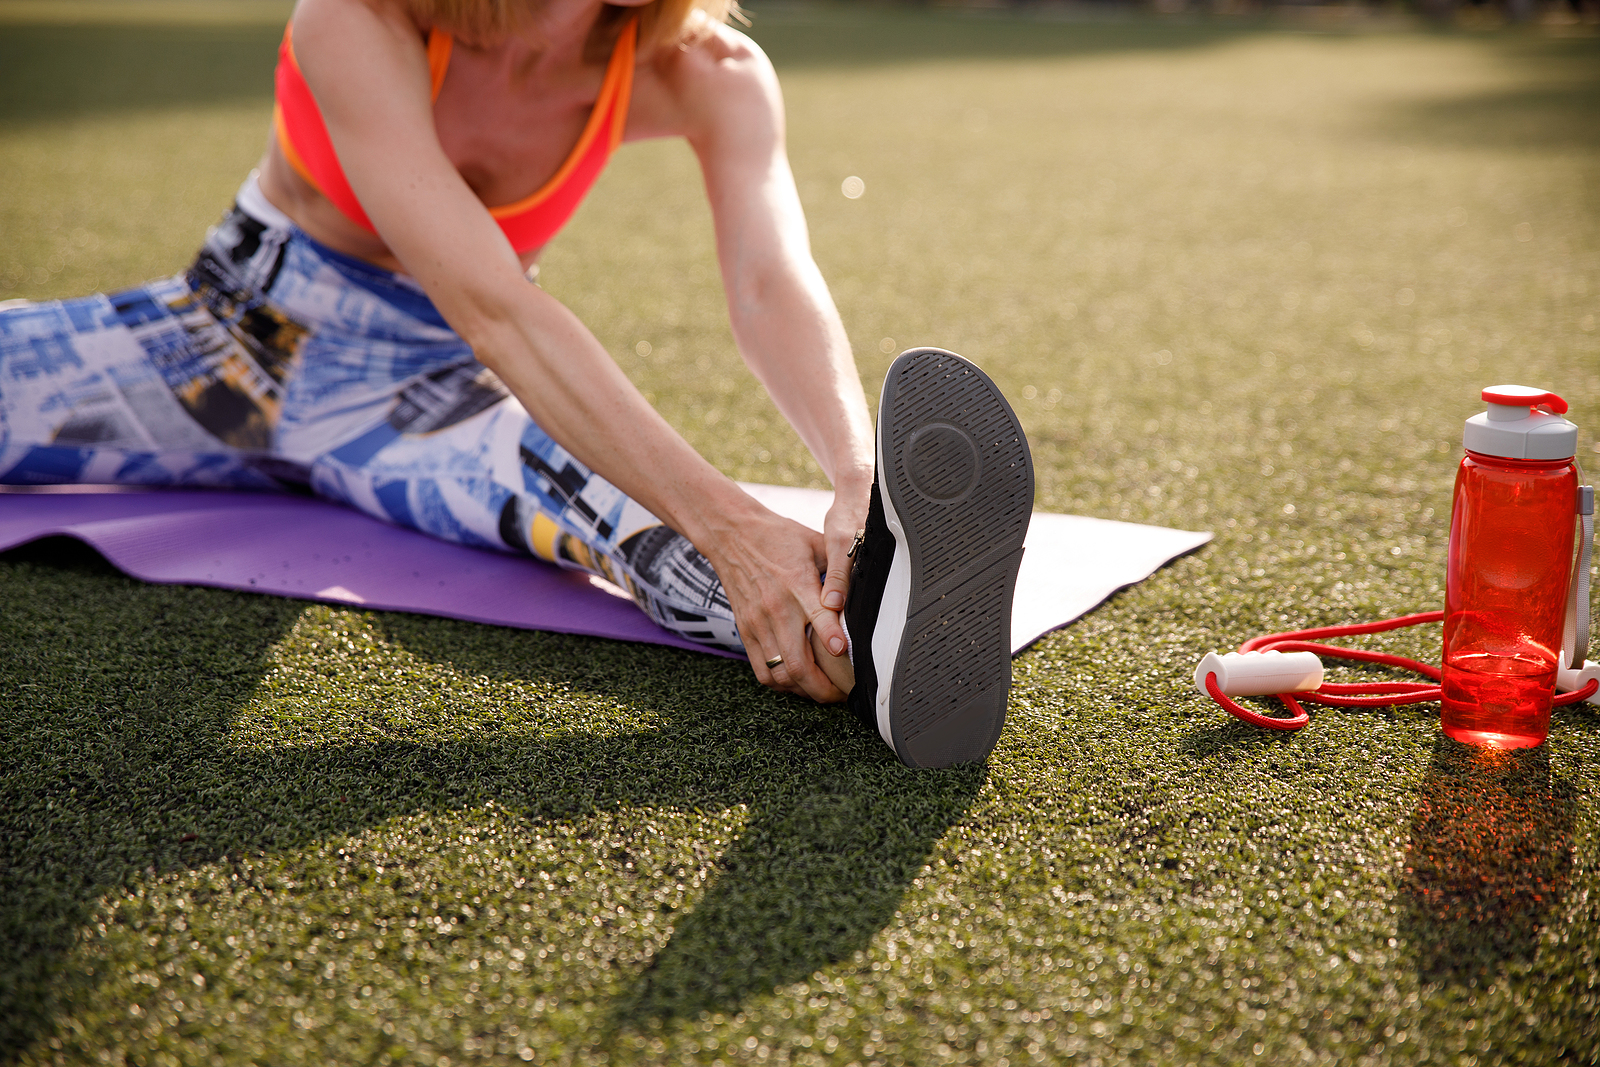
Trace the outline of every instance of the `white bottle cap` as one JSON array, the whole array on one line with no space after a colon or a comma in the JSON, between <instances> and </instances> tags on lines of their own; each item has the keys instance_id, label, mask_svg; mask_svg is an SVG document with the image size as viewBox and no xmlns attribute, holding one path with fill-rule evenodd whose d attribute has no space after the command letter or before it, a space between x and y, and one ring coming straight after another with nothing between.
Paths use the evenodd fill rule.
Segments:
<instances>
[{"instance_id":1,"label":"white bottle cap","mask_svg":"<svg viewBox=\"0 0 1600 1067\"><path fill-rule=\"evenodd\" d=\"M1462 441L1467 450L1487 455L1516 459L1559 460L1576 456L1578 427L1560 416L1568 410L1567 402L1553 393L1519 385L1502 385L1483 389L1482 398L1488 405L1488 410L1467 420Z\"/></svg>"}]
</instances>

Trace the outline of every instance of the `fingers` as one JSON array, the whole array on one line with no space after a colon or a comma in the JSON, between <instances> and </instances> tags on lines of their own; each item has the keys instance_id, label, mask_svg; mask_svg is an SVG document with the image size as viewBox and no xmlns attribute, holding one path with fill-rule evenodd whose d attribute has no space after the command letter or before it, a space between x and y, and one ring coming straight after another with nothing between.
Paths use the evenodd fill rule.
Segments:
<instances>
[{"instance_id":1,"label":"fingers","mask_svg":"<svg viewBox=\"0 0 1600 1067\"><path fill-rule=\"evenodd\" d=\"M787 670L782 660L769 663L765 658L765 649L746 636L746 651L753 672L761 684L770 688L799 695L798 691L789 678Z\"/></svg>"},{"instance_id":2,"label":"fingers","mask_svg":"<svg viewBox=\"0 0 1600 1067\"><path fill-rule=\"evenodd\" d=\"M822 606L835 612L842 611L846 603L855 544L865 524L867 501L861 494L846 495L839 492L826 517L824 531L826 558L826 569L821 597Z\"/></svg>"},{"instance_id":3,"label":"fingers","mask_svg":"<svg viewBox=\"0 0 1600 1067\"><path fill-rule=\"evenodd\" d=\"M848 544L838 550L830 537L827 567L822 586L820 601L822 607L833 612L843 612L848 593L851 564Z\"/></svg>"},{"instance_id":4,"label":"fingers","mask_svg":"<svg viewBox=\"0 0 1600 1067\"><path fill-rule=\"evenodd\" d=\"M852 661L848 655L834 656L829 653L815 629L811 629L810 633L813 658L819 668L840 692L847 696L854 687L855 677Z\"/></svg>"},{"instance_id":5,"label":"fingers","mask_svg":"<svg viewBox=\"0 0 1600 1067\"><path fill-rule=\"evenodd\" d=\"M821 616L813 613L811 623L824 650L835 658L846 656L847 640L838 616L843 611L847 601L854 553L865 519L865 501L852 496L846 497L841 494L830 509L825 526L825 572L819 599L820 606L833 615Z\"/></svg>"},{"instance_id":6,"label":"fingers","mask_svg":"<svg viewBox=\"0 0 1600 1067\"><path fill-rule=\"evenodd\" d=\"M810 625L821 648L833 657L837 658L846 656L847 648L847 641L839 613L824 607L819 604L810 617Z\"/></svg>"},{"instance_id":7,"label":"fingers","mask_svg":"<svg viewBox=\"0 0 1600 1067\"><path fill-rule=\"evenodd\" d=\"M791 661L787 660L778 668L789 673L804 695L820 704L832 704L842 702L847 696L816 663L808 640L800 645L799 654L802 658L801 670L791 670Z\"/></svg>"},{"instance_id":8,"label":"fingers","mask_svg":"<svg viewBox=\"0 0 1600 1067\"><path fill-rule=\"evenodd\" d=\"M848 644L839 613L824 606L820 598L828 592L825 581L822 587L804 591L800 603L806 614L803 650L810 670L789 672L807 694L820 703L834 703L844 699L850 685L839 686L840 677L853 679L853 671L849 670ZM834 547L830 542L835 539L824 535L824 545L816 546L813 563L819 570L829 562L824 553ZM848 548L846 548L844 581L848 581Z\"/></svg>"},{"instance_id":9,"label":"fingers","mask_svg":"<svg viewBox=\"0 0 1600 1067\"><path fill-rule=\"evenodd\" d=\"M848 579L850 533L835 534L847 516L831 516L827 536L777 516L753 526L746 534L724 544L714 563L731 606L754 674L763 685L825 703L843 701L846 691L835 678L850 682L851 675L837 661L848 663L847 641L837 612L823 606L821 598L825 591L818 572L837 570L832 587L841 601Z\"/></svg>"},{"instance_id":10,"label":"fingers","mask_svg":"<svg viewBox=\"0 0 1600 1067\"><path fill-rule=\"evenodd\" d=\"M752 644L747 646L750 661L759 681L772 688L798 696L807 697L819 703L829 704L844 701L847 691L836 684L830 674L819 667L809 640L804 638L787 653L773 653L770 657L766 653L776 642L770 639L758 649ZM808 627L801 633L809 635Z\"/></svg>"},{"instance_id":11,"label":"fingers","mask_svg":"<svg viewBox=\"0 0 1600 1067\"><path fill-rule=\"evenodd\" d=\"M842 612L846 602L852 565L852 559L857 533L853 528L845 530L833 522L825 533L826 567L821 593L820 602L823 607L834 612Z\"/></svg>"},{"instance_id":12,"label":"fingers","mask_svg":"<svg viewBox=\"0 0 1600 1067\"><path fill-rule=\"evenodd\" d=\"M853 677L847 656L834 657L828 652L828 637L837 637L843 650L843 633L836 614L819 606L817 585L804 589L804 572L793 582L771 590L758 606L760 610L739 628L746 641L748 657L759 681L770 687L825 703L836 703L844 700ZM841 688L840 678L848 683ZM826 669L818 661L827 661Z\"/></svg>"},{"instance_id":13,"label":"fingers","mask_svg":"<svg viewBox=\"0 0 1600 1067\"><path fill-rule=\"evenodd\" d=\"M778 635L784 627L774 623L783 606L782 599L774 596L769 588L766 595L752 602L732 598L736 625L744 644L748 661L758 681L764 686L796 695L805 695L797 680L802 671L790 663L804 663L797 656L797 650L791 646L786 652Z\"/></svg>"}]
</instances>

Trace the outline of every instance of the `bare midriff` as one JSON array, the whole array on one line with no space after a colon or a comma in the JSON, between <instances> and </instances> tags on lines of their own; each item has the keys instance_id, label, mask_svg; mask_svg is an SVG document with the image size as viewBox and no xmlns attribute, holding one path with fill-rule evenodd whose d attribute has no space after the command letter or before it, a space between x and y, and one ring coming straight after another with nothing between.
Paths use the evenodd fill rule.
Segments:
<instances>
[{"instance_id":1,"label":"bare midriff","mask_svg":"<svg viewBox=\"0 0 1600 1067\"><path fill-rule=\"evenodd\" d=\"M282 211L310 236L323 245L391 271L404 272L404 267L379 238L351 222L324 196L293 169L273 137L259 166L260 190L272 204ZM531 265L538 255L537 250L525 257L524 269Z\"/></svg>"}]
</instances>

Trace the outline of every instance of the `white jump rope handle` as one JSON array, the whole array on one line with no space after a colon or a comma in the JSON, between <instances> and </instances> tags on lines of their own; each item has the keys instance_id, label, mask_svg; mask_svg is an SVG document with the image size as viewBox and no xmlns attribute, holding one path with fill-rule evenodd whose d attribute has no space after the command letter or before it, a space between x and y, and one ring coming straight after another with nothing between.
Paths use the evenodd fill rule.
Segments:
<instances>
[{"instance_id":1,"label":"white jump rope handle","mask_svg":"<svg viewBox=\"0 0 1600 1067\"><path fill-rule=\"evenodd\" d=\"M1205 681L1208 675L1215 674L1218 687L1227 696L1256 696L1313 691L1323 683L1323 664L1313 652L1231 652L1221 655L1211 651L1202 659L1195 672L1195 685L1201 695L1209 696Z\"/></svg>"}]
</instances>

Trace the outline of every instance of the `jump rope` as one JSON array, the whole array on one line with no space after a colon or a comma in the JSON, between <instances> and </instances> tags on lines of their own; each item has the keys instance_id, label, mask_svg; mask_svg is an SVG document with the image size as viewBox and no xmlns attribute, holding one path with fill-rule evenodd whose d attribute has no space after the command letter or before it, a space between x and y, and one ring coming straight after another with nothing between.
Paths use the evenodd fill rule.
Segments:
<instances>
[{"instance_id":1,"label":"jump rope","mask_svg":"<svg viewBox=\"0 0 1600 1067\"><path fill-rule=\"evenodd\" d=\"M1197 689L1237 718L1267 730L1296 731L1311 719L1302 702L1341 707L1386 707L1445 700L1442 668L1403 656L1325 644L1320 639L1377 633L1436 622L1446 622L1446 662L1457 665L1498 652L1503 660L1557 667L1546 709L1586 701L1600 705L1600 665L1586 659L1590 629L1590 568L1594 535L1594 489L1580 483L1574 509L1570 492L1583 480L1575 458L1577 427L1562 418L1568 404L1554 393L1509 384L1482 390L1488 410L1466 421L1466 455L1457 476L1447 577L1447 611L1430 611L1373 622L1296 630L1255 637L1228 654L1207 653L1193 675ZM1429 681L1325 682L1321 656L1411 670ZM1568 564L1564 621L1531 604L1536 587L1548 588L1558 569ZM1292 713L1286 718L1262 714L1236 702L1238 696L1272 696Z\"/></svg>"},{"instance_id":2,"label":"jump rope","mask_svg":"<svg viewBox=\"0 0 1600 1067\"><path fill-rule=\"evenodd\" d=\"M1395 654L1327 645L1315 639L1344 637L1381 632L1443 621L1445 613L1437 610L1366 623L1306 629L1259 636L1243 643L1237 652L1222 656L1210 652L1196 671L1197 687L1232 715L1255 726L1281 731L1296 731L1308 725L1311 716L1301 702L1340 707L1385 707L1436 701L1442 699L1441 668ZM1321 656L1403 668L1425 676L1430 682L1398 681L1355 683L1322 682ZM1600 666L1590 663L1581 671L1562 668L1558 673L1558 688L1571 688L1550 700L1553 707L1589 700L1600 691ZM1271 696L1282 702L1292 714L1287 719L1265 715L1238 704L1232 696ZM1305 659L1275 664L1269 660L1258 667L1247 659L1250 654L1263 655L1305 653L1316 663L1312 668ZM1310 688L1297 688L1309 681ZM1263 682L1275 688L1262 689Z\"/></svg>"}]
</instances>

